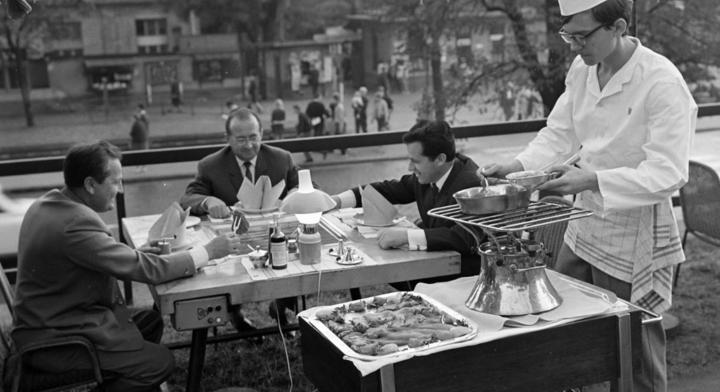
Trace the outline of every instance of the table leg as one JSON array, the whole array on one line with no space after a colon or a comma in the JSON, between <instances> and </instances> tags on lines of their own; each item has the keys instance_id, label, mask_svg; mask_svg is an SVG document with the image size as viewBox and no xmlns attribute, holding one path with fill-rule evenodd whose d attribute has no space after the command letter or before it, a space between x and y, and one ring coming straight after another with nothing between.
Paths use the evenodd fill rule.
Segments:
<instances>
[{"instance_id":1,"label":"table leg","mask_svg":"<svg viewBox=\"0 0 720 392\"><path fill-rule=\"evenodd\" d=\"M202 372L204 364L206 344L209 329L205 328L193 330L192 335L190 357L188 367L188 376L186 388L186 392L196 392L200 390L200 384L202 377Z\"/></svg>"},{"instance_id":2,"label":"table leg","mask_svg":"<svg viewBox=\"0 0 720 392\"><path fill-rule=\"evenodd\" d=\"M351 288L350 291L351 299L353 300L357 300L362 298L360 288Z\"/></svg>"},{"instance_id":3,"label":"table leg","mask_svg":"<svg viewBox=\"0 0 720 392\"><path fill-rule=\"evenodd\" d=\"M625 313L617 316L618 322L618 355L619 377L617 381L617 392L631 392L633 388L633 371L632 350L631 329L631 321L630 314Z\"/></svg>"}]
</instances>

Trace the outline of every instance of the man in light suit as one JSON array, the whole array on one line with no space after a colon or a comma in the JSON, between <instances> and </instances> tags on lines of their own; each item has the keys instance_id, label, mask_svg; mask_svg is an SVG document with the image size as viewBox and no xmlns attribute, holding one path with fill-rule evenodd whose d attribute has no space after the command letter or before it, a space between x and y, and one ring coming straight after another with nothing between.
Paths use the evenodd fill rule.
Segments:
<instances>
[{"instance_id":1,"label":"man in light suit","mask_svg":"<svg viewBox=\"0 0 720 392\"><path fill-rule=\"evenodd\" d=\"M290 153L282 149L262 144L262 129L260 120L254 112L241 107L231 113L225 123L228 145L216 152L202 159L198 164L198 171L194 180L188 185L180 203L183 208L191 208L191 212L197 215L208 214L214 218L224 218L230 216L232 210L228 207L238 202L237 193L244 180L254 182L262 175L268 176L273 185L285 180L285 188L280 197L284 198L288 191L298 186L298 168L295 164ZM295 298L284 298L279 300L277 308L272 302L269 311L272 317L278 319L280 323L285 324L285 308L292 308L297 311ZM232 313L234 325L238 331L249 330L256 328L240 312L240 306L236 305Z\"/></svg>"},{"instance_id":2,"label":"man in light suit","mask_svg":"<svg viewBox=\"0 0 720 392\"><path fill-rule=\"evenodd\" d=\"M290 153L282 149L261 144L262 130L259 118L250 110L242 108L232 112L226 121L226 133L228 145L216 152L202 159L198 164L198 169L195 179L188 185L180 203L183 208L191 207L191 212L196 215L208 214L215 218L224 218L230 216L231 211L229 207L238 202L237 193L243 181L248 179L254 183L262 175L268 176L273 186L284 179L286 187L281 194L281 198L298 185L298 168L294 163Z\"/></svg>"},{"instance_id":3,"label":"man in light suit","mask_svg":"<svg viewBox=\"0 0 720 392\"><path fill-rule=\"evenodd\" d=\"M84 336L95 345L103 375L105 391L154 391L170 374L174 365L173 356L165 346L158 344L162 334L163 322L158 312L150 310L133 313L125 305L118 288L117 279L130 280L153 284L190 276L210 259L219 258L240 249L242 244L238 237L218 236L206 245L167 255L158 255L160 248L146 248L135 250L115 240L110 230L98 214L113 209L116 193L122 190L122 172L119 149L106 141L72 147L65 158L63 167L65 186L62 190L53 190L40 197L27 211L21 227L19 245L15 311L17 315L11 337L20 349L35 341L77 335ZM92 369L90 364L77 349L57 349L30 357L30 365L45 371L61 373L73 369Z\"/></svg>"}]
</instances>

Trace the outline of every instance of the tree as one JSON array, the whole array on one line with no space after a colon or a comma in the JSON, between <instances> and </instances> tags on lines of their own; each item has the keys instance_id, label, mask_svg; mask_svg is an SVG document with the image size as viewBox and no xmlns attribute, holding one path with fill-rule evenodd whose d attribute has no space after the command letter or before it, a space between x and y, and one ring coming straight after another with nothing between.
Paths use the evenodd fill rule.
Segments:
<instances>
[{"instance_id":1,"label":"tree","mask_svg":"<svg viewBox=\"0 0 720 392\"><path fill-rule=\"evenodd\" d=\"M0 11L0 17L2 21L2 30L3 40L0 44L6 48L10 63L15 69L18 80L26 121L27 127L33 127L35 123L30 100L30 83L28 75L28 45L42 35L45 25L40 23L33 23L29 13L14 13L7 7L3 7Z\"/></svg>"},{"instance_id":2,"label":"tree","mask_svg":"<svg viewBox=\"0 0 720 392\"><path fill-rule=\"evenodd\" d=\"M43 56L42 50L44 42L48 35L48 27L51 22L61 19L72 12L83 11L88 5L87 0L64 0L52 2L35 2L31 12L14 12L11 8L1 7L0 12L0 50L5 50L8 55L10 63L14 66L21 95L27 126L32 128L35 124L30 97L31 83L28 68L28 60L33 56ZM25 2L16 0L18 5Z\"/></svg>"},{"instance_id":3,"label":"tree","mask_svg":"<svg viewBox=\"0 0 720 392\"><path fill-rule=\"evenodd\" d=\"M672 0L654 0L656 1L637 2L638 36L642 41L644 45L668 57L680 69L688 83L711 81L715 79L712 71L720 62L720 36L716 33L716 29L720 5L714 0L696 0L692 1Z\"/></svg>"}]
</instances>

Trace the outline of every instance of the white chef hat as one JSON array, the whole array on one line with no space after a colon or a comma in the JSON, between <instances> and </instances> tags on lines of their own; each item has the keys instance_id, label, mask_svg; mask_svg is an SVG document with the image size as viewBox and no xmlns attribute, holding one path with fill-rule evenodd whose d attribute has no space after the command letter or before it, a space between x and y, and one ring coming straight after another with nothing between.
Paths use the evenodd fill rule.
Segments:
<instances>
[{"instance_id":1,"label":"white chef hat","mask_svg":"<svg viewBox=\"0 0 720 392\"><path fill-rule=\"evenodd\" d=\"M600 4L605 2L607 0L558 0L559 2L560 11L562 16L568 16L576 14L590 9Z\"/></svg>"}]
</instances>

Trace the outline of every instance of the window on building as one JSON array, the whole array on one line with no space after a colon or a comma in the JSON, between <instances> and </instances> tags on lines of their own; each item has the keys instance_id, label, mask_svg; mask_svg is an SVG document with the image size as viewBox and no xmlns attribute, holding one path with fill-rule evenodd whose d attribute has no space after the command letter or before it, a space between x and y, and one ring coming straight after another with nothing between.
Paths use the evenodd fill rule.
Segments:
<instances>
[{"instance_id":1,"label":"window on building","mask_svg":"<svg viewBox=\"0 0 720 392\"><path fill-rule=\"evenodd\" d=\"M157 18L153 19L140 19L136 20L136 36L157 36L161 35L163 36L167 34L167 23L166 19L162 18Z\"/></svg>"},{"instance_id":2,"label":"window on building","mask_svg":"<svg viewBox=\"0 0 720 392\"><path fill-rule=\"evenodd\" d=\"M167 53L169 52L168 45L164 44L159 44L161 45L139 45L138 48L138 53L143 54L158 54Z\"/></svg>"},{"instance_id":3,"label":"window on building","mask_svg":"<svg viewBox=\"0 0 720 392\"><path fill-rule=\"evenodd\" d=\"M82 30L80 22L54 22L48 24L48 35L55 40L67 40L78 41L82 39Z\"/></svg>"}]
</instances>

